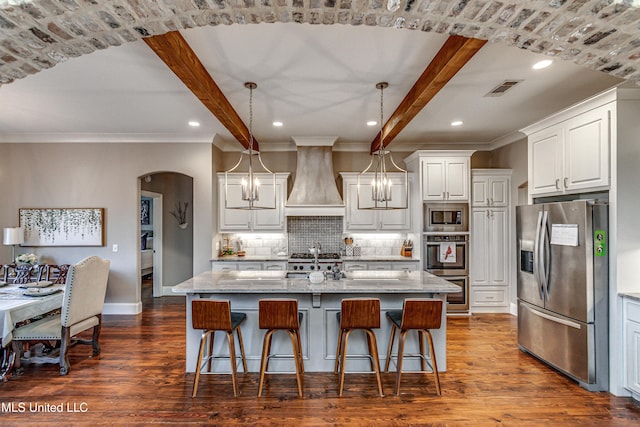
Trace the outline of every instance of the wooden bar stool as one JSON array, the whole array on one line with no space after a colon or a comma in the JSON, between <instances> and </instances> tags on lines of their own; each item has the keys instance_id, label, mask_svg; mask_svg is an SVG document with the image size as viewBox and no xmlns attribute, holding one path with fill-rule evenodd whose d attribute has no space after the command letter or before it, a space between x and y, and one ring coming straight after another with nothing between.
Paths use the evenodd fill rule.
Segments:
<instances>
[{"instance_id":1,"label":"wooden bar stool","mask_svg":"<svg viewBox=\"0 0 640 427\"><path fill-rule=\"evenodd\" d=\"M385 372L388 372L396 329L401 331L398 340L397 368L395 390L395 394L398 395L400 387L406 335L409 330L417 330L419 339L419 354L405 355L409 357L419 357L421 362L421 371L427 371L426 365L429 360L435 379L437 395L441 395L440 385L433 340L430 329L439 329L441 325L443 301L436 299L405 299L403 310L386 311L386 317L390 320L392 325L385 368ZM424 345L424 336L428 338L430 358L426 356Z\"/></svg>"},{"instance_id":2,"label":"wooden bar stool","mask_svg":"<svg viewBox=\"0 0 640 427\"><path fill-rule=\"evenodd\" d=\"M380 328L380 299L371 299L353 298L351 299L343 299L341 305L341 311L338 315L340 326L336 355L336 362L334 371L339 373L339 396L342 396L343 392L345 368L347 353L347 347L349 335L355 330L359 329L364 331L366 335L369 355L364 356L369 359L372 371L375 371L380 396L384 396L381 377L376 337L372 329Z\"/></svg>"},{"instance_id":3,"label":"wooden bar stool","mask_svg":"<svg viewBox=\"0 0 640 427\"><path fill-rule=\"evenodd\" d=\"M200 375L204 366L203 359L206 344L208 339L209 344L206 356L207 369L206 373L211 374L211 363L214 358L224 358L228 356L215 356L213 353L214 336L216 331L222 331L226 333L229 347L229 357L230 363L234 396L238 397L237 370L237 365L233 332L237 333L244 373L248 372L241 330L240 325L247 317L245 313L232 312L230 308L230 301L226 300L194 300L192 303L192 325L193 329L204 330L201 339L196 368L196 374L193 388L192 397L196 397Z\"/></svg>"},{"instance_id":4,"label":"wooden bar stool","mask_svg":"<svg viewBox=\"0 0 640 427\"><path fill-rule=\"evenodd\" d=\"M302 388L302 376L304 369L301 340L300 335L300 325L302 318L302 313L298 313L298 301L295 299L263 299L259 301L259 325L260 329L267 329L264 337L260 373L258 397L261 397L263 386L265 373L269 373L267 371L270 358L289 358L290 356L271 354L271 345L273 333L279 330L287 331L291 339L296 371L296 376L299 396L303 397Z\"/></svg>"}]
</instances>

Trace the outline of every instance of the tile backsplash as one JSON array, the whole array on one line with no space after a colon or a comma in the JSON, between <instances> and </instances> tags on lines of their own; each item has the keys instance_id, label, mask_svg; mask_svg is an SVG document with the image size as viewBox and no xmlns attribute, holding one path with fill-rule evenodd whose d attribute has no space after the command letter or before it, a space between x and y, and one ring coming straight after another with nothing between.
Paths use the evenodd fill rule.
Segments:
<instances>
[{"instance_id":1,"label":"tile backsplash","mask_svg":"<svg viewBox=\"0 0 640 427\"><path fill-rule=\"evenodd\" d=\"M357 245L361 247L361 256L379 256L400 255L400 251L406 238L406 234L391 234L379 233L375 234L371 233L365 234L350 234L354 240L354 245Z\"/></svg>"},{"instance_id":2,"label":"tile backsplash","mask_svg":"<svg viewBox=\"0 0 640 427\"><path fill-rule=\"evenodd\" d=\"M288 246L289 254L293 253L308 252L308 248L312 247L315 241L320 242L323 253L339 253L343 245L342 241L343 237L343 218L338 216L304 216L292 216L287 218Z\"/></svg>"},{"instance_id":3,"label":"tile backsplash","mask_svg":"<svg viewBox=\"0 0 640 427\"><path fill-rule=\"evenodd\" d=\"M307 253L314 241L319 241L324 253L344 253L345 246L344 239L347 235L353 237L354 243L361 247L361 256L392 256L399 255L403 243L407 237L407 233L343 233L343 218L338 216L292 216L287 218L287 234L251 233L243 233L224 235L231 240L231 245L235 250L240 249L240 244L248 256L275 256L279 253L289 254L302 252Z\"/></svg>"}]
</instances>

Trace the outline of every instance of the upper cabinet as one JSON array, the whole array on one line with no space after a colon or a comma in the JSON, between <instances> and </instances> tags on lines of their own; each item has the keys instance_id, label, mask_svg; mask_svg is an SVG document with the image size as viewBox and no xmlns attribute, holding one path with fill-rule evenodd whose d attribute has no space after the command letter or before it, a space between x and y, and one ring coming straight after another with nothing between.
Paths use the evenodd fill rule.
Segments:
<instances>
[{"instance_id":1,"label":"upper cabinet","mask_svg":"<svg viewBox=\"0 0 640 427\"><path fill-rule=\"evenodd\" d=\"M489 169L472 169L471 200L472 207L505 207L509 205L509 196L511 170Z\"/></svg>"},{"instance_id":2,"label":"upper cabinet","mask_svg":"<svg viewBox=\"0 0 640 427\"><path fill-rule=\"evenodd\" d=\"M224 173L218 173L218 208L219 232L263 231L270 232L284 232L286 228L284 205L287 194L287 185L288 173L276 173L276 187L266 183L260 187L260 197L270 201L273 197L273 192L276 191L276 209L247 210L239 209L225 209L225 184ZM230 204L239 203L242 191L241 182L242 174L230 174L228 183L227 194Z\"/></svg>"},{"instance_id":3,"label":"upper cabinet","mask_svg":"<svg viewBox=\"0 0 640 427\"><path fill-rule=\"evenodd\" d=\"M424 201L466 201L469 197L469 157L427 157L422 160L422 197Z\"/></svg>"},{"instance_id":4,"label":"upper cabinet","mask_svg":"<svg viewBox=\"0 0 640 427\"><path fill-rule=\"evenodd\" d=\"M345 202L344 232L371 231L409 231L411 228L411 201L409 200L409 209L377 210L366 209L374 203L366 197L361 197L361 209L358 208L358 204L357 179L358 173L341 173L343 181L343 194ZM404 198L402 174L395 174L391 173L392 187L392 198ZM361 182L361 191L365 194L371 194L371 183L367 182Z\"/></svg>"},{"instance_id":5,"label":"upper cabinet","mask_svg":"<svg viewBox=\"0 0 640 427\"><path fill-rule=\"evenodd\" d=\"M529 196L551 195L608 189L610 182L610 152L612 132L611 119L614 107L613 103L597 105L598 100L596 99L588 103L581 104L522 130L528 135L529 175Z\"/></svg>"}]
</instances>

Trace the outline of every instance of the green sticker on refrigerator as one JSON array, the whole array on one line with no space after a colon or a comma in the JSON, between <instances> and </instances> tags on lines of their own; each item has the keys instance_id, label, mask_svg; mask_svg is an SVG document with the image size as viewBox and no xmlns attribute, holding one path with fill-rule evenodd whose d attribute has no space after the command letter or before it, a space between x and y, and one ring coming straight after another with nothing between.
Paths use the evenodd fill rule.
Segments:
<instances>
[{"instance_id":1,"label":"green sticker on refrigerator","mask_svg":"<svg viewBox=\"0 0 640 427\"><path fill-rule=\"evenodd\" d=\"M594 230L594 255L601 257L607 256L606 243L606 230Z\"/></svg>"}]
</instances>

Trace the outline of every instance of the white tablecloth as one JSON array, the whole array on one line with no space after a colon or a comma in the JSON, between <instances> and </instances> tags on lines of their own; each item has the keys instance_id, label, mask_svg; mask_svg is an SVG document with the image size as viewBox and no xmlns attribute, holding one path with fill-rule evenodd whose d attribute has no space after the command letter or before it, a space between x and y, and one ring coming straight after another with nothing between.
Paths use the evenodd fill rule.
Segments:
<instances>
[{"instance_id":1,"label":"white tablecloth","mask_svg":"<svg viewBox=\"0 0 640 427\"><path fill-rule=\"evenodd\" d=\"M16 285L11 285L0 288L0 329L2 333L2 339L1 344L3 348L11 342L13 329L15 324L61 307L63 296L63 292L59 292L52 295L37 297L23 296L25 290ZM61 289L64 285L58 286Z\"/></svg>"}]
</instances>

